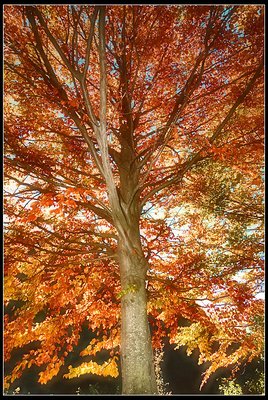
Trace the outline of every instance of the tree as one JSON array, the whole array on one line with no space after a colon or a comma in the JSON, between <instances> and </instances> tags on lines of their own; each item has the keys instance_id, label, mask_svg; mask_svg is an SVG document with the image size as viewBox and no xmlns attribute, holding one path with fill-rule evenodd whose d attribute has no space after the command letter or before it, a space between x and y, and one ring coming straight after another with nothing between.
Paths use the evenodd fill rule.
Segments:
<instances>
[{"instance_id":1,"label":"tree","mask_svg":"<svg viewBox=\"0 0 268 400\"><path fill-rule=\"evenodd\" d=\"M101 366L92 359L76 368L71 367L67 378L89 372L116 377L120 354L123 393L157 393L157 388L153 363L153 346L159 347L164 336L168 335L171 342L188 345L190 351L197 344L201 353L200 362L209 361L210 366L203 382L219 367L252 359L262 353L262 330L263 300L256 297L263 277L262 245L263 85L263 6L119 6L51 5L29 6L5 6L5 175L6 183L5 210L6 214L5 247L5 304L13 307L13 313L5 316L5 356L8 360L13 349L38 342L39 348L26 350L22 360L6 378L6 388L30 365L47 366L40 373L40 382L45 383L58 373L68 353L72 351L84 323L98 335L80 355L93 356L102 349L110 350L110 358ZM180 316L188 319L192 326L177 329ZM240 348L230 355L227 348L235 341ZM36 318L43 311L43 321Z\"/></svg>"}]
</instances>

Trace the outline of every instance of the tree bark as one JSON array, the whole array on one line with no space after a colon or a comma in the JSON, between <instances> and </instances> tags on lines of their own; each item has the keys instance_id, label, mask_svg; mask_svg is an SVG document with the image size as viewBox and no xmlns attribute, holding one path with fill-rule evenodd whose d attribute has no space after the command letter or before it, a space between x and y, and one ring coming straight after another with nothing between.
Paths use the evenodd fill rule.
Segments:
<instances>
[{"instance_id":1,"label":"tree bark","mask_svg":"<svg viewBox=\"0 0 268 400\"><path fill-rule=\"evenodd\" d=\"M122 381L122 394L157 394L157 387L154 366L152 345L147 313L147 298L145 285L145 281L147 266L147 262L141 250L141 246L138 247L134 237L132 237L134 246L131 252L128 249L127 243L121 238L119 245L119 259L121 274L122 297L121 298L121 359Z\"/></svg>"}]
</instances>

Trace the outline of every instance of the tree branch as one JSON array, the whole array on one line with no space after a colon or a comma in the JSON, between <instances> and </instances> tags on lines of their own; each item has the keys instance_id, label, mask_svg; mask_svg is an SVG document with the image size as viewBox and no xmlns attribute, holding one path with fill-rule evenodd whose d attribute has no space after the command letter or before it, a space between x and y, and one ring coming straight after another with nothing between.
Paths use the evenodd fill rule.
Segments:
<instances>
[{"instance_id":1,"label":"tree branch","mask_svg":"<svg viewBox=\"0 0 268 400\"><path fill-rule=\"evenodd\" d=\"M219 124L214 133L208 140L212 144L219 137L223 130L223 129L230 120L239 106L240 106L253 87L256 81L260 76L263 68L264 62L263 57L253 76L246 86L243 92L237 99L221 123ZM147 202L149 198L155 194L163 189L175 184L182 179L183 175L188 171L195 165L200 161L209 156L200 155L204 149L203 146L193 157L185 162L183 166L176 175L169 180L160 184L155 186L141 201L141 207Z\"/></svg>"}]
</instances>

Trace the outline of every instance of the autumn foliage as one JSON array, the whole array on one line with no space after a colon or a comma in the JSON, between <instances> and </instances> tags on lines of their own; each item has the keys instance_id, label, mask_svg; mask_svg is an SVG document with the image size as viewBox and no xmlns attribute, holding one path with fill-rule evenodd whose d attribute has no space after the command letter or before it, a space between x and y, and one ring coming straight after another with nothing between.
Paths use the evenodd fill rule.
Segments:
<instances>
[{"instance_id":1,"label":"autumn foliage","mask_svg":"<svg viewBox=\"0 0 268 400\"><path fill-rule=\"evenodd\" d=\"M95 337L81 354L81 367L70 367L66 379L86 373L118 377L121 316L120 303L126 294L138 291L135 283L122 287L118 241L122 234L119 221L137 218L142 252L146 265L147 312L151 327L153 348L160 348L165 337L179 346L187 346L188 355L198 347L200 363L209 362L202 384L220 367L231 366L235 370L263 353L263 299L259 294L262 290L263 272L263 7L255 5L217 6L108 6L48 5L33 6L11 5L4 9L4 97L5 141L4 145L5 209L5 305L9 311L5 314L5 360L9 360L14 349L23 348L30 343L39 344L26 352L5 381L6 389L32 365L41 366L39 382L46 383L59 373L67 356L77 346L83 325L95 333ZM104 365L96 364L95 355L104 348L111 353ZM45 309L45 318L37 323L36 316ZM182 317L189 321L188 326L178 326ZM133 246L133 259L141 251ZM83 362L85 356L92 356L89 362ZM235 343L236 351L229 350Z\"/></svg>"}]
</instances>

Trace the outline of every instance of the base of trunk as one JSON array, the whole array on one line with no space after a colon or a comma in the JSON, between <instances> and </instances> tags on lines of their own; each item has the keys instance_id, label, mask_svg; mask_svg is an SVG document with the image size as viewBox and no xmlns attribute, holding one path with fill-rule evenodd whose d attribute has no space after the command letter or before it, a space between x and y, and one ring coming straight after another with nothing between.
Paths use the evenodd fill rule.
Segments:
<instances>
[{"instance_id":1,"label":"base of trunk","mask_svg":"<svg viewBox=\"0 0 268 400\"><path fill-rule=\"evenodd\" d=\"M143 284L135 291L124 295L122 301L121 351L121 356L122 378L123 383L122 394L157 394L157 387L154 366L152 346L147 314L147 309L146 292Z\"/></svg>"}]
</instances>

